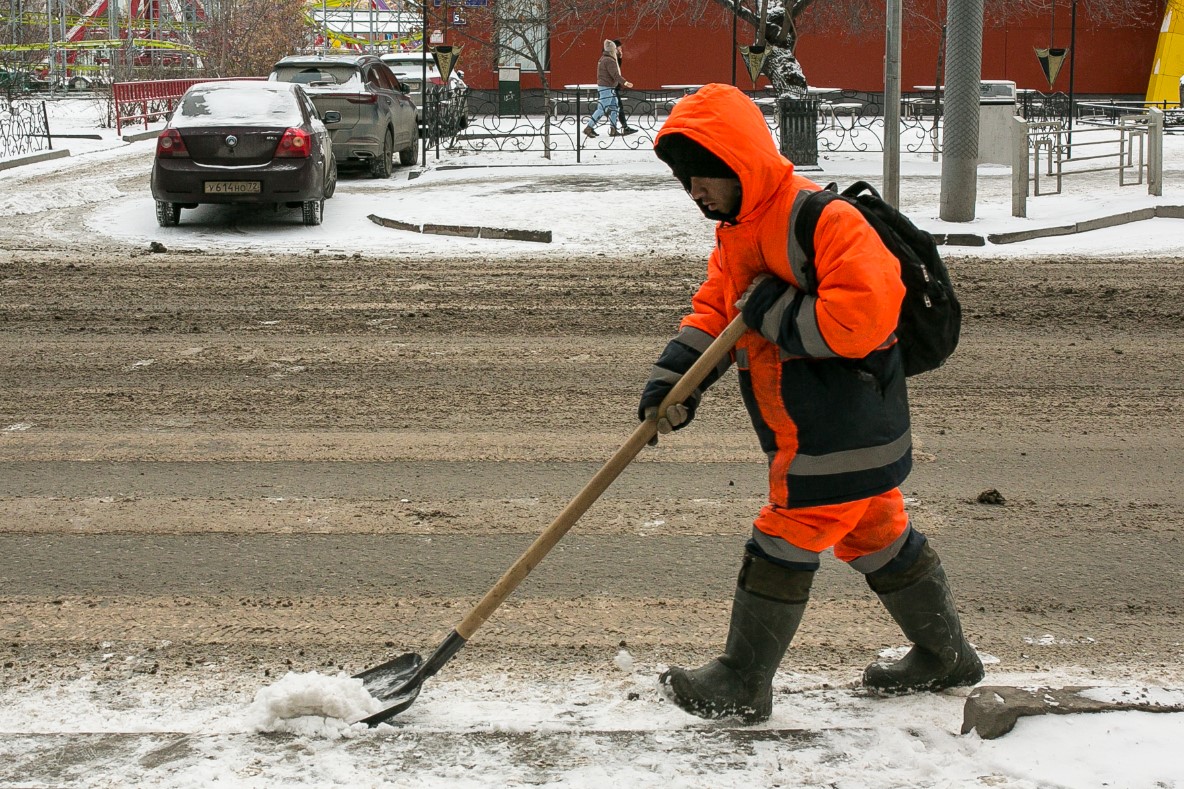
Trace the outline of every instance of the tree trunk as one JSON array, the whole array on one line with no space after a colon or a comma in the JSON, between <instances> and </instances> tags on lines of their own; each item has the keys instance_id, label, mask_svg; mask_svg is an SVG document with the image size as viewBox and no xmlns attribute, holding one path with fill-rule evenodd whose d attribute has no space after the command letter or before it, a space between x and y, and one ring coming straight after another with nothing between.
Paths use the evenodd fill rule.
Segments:
<instances>
[{"instance_id":1,"label":"tree trunk","mask_svg":"<svg viewBox=\"0 0 1184 789\"><path fill-rule=\"evenodd\" d=\"M770 81L775 92L779 95L791 94L800 95L805 91L807 83L800 65L791 49L784 46L779 46L767 41L768 53L762 68L762 72Z\"/></svg>"}]
</instances>

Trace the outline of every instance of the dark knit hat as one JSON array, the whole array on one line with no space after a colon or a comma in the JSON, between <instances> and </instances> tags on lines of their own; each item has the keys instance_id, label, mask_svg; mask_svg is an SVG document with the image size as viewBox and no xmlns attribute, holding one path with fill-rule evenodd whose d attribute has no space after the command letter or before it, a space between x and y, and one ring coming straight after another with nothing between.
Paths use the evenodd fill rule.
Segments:
<instances>
[{"instance_id":1,"label":"dark knit hat","mask_svg":"<svg viewBox=\"0 0 1184 789\"><path fill-rule=\"evenodd\" d=\"M674 175L689 189L690 179L694 177L729 178L738 179L738 175L721 159L705 147L686 136L678 133L671 133L661 137L655 149L656 155L670 167Z\"/></svg>"}]
</instances>

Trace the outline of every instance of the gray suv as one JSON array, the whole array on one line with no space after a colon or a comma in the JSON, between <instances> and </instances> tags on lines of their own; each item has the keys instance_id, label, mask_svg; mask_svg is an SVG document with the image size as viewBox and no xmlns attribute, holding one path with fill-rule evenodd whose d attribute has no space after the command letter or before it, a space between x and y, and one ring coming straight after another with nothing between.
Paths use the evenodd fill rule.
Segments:
<instances>
[{"instance_id":1,"label":"gray suv","mask_svg":"<svg viewBox=\"0 0 1184 789\"><path fill-rule=\"evenodd\" d=\"M418 111L406 88L376 55L297 55L283 58L274 65L269 80L301 84L311 99L331 135L333 152L339 167L366 166L374 178L389 178L394 166L394 153L398 153L400 165L414 165L418 158Z\"/></svg>"}]
</instances>

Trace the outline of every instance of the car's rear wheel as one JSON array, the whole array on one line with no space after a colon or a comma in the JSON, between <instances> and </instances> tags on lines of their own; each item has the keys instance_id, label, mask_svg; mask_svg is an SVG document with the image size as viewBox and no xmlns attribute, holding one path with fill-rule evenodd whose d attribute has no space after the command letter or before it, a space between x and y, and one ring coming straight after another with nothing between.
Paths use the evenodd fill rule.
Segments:
<instances>
[{"instance_id":1,"label":"car's rear wheel","mask_svg":"<svg viewBox=\"0 0 1184 789\"><path fill-rule=\"evenodd\" d=\"M323 215L324 199L304 201L302 205L303 219L303 224L307 226L321 225Z\"/></svg>"},{"instance_id":2,"label":"car's rear wheel","mask_svg":"<svg viewBox=\"0 0 1184 789\"><path fill-rule=\"evenodd\" d=\"M327 182L324 188L324 198L331 198L335 192L338 179L338 174L336 164L337 163L330 161Z\"/></svg>"},{"instance_id":3,"label":"car's rear wheel","mask_svg":"<svg viewBox=\"0 0 1184 789\"><path fill-rule=\"evenodd\" d=\"M419 152L419 143L417 139L410 144L407 148L399 151L399 161L401 166L413 166L418 162Z\"/></svg>"},{"instance_id":4,"label":"car's rear wheel","mask_svg":"<svg viewBox=\"0 0 1184 789\"><path fill-rule=\"evenodd\" d=\"M389 178L393 170L393 158L394 154L393 145L393 136L389 128L384 139L383 151L380 157L372 161L371 168L371 176L374 178L384 179Z\"/></svg>"},{"instance_id":5,"label":"car's rear wheel","mask_svg":"<svg viewBox=\"0 0 1184 789\"><path fill-rule=\"evenodd\" d=\"M179 224L181 209L181 204L164 201L156 200L156 215L159 226L164 227L176 226Z\"/></svg>"}]
</instances>

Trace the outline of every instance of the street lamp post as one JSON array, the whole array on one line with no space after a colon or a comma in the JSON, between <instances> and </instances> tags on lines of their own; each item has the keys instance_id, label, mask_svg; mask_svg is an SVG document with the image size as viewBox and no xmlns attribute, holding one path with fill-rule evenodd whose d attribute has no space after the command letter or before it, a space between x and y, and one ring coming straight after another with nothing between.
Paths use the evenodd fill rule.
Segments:
<instances>
[{"instance_id":1,"label":"street lamp post","mask_svg":"<svg viewBox=\"0 0 1184 789\"><path fill-rule=\"evenodd\" d=\"M1068 138L1069 144L1068 156L1072 157L1072 132L1075 113L1074 100L1074 81L1076 46L1075 40L1076 36L1077 6L1077 0L1072 0L1071 10L1070 53L1069 92L1068 90L1069 111L1068 126L1069 134Z\"/></svg>"},{"instance_id":2,"label":"street lamp post","mask_svg":"<svg viewBox=\"0 0 1184 789\"><path fill-rule=\"evenodd\" d=\"M900 164L901 53L903 0L887 0L886 41L884 86L884 109L883 113L884 127L883 193L884 200L894 206L899 206Z\"/></svg>"},{"instance_id":3,"label":"street lamp post","mask_svg":"<svg viewBox=\"0 0 1184 789\"><path fill-rule=\"evenodd\" d=\"M738 39L737 39L738 9L740 0L732 0L733 4L732 46L731 53L731 85L736 86L736 64Z\"/></svg>"}]
</instances>

